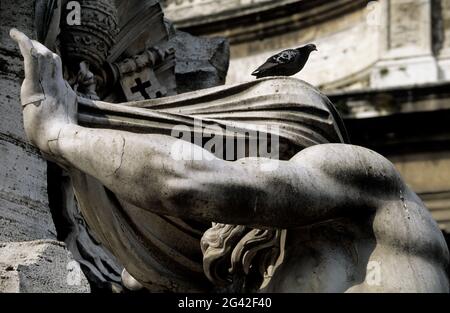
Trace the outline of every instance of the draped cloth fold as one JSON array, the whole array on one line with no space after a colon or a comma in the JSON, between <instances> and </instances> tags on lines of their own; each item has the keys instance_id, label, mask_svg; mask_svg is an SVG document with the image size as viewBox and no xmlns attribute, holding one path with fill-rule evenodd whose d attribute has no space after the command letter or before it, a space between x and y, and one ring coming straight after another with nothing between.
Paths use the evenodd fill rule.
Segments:
<instances>
[{"instance_id":1,"label":"draped cloth fold","mask_svg":"<svg viewBox=\"0 0 450 313\"><path fill-rule=\"evenodd\" d=\"M348 143L348 138L343 123L332 103L315 88L300 80L282 77L261 79L237 85L223 86L160 99L118 104L114 104L84 99L79 99L79 124L91 128L114 129L139 133L170 135L174 127L182 125L201 133L206 130L210 133L235 139L240 136L247 137L256 129L277 129L277 135L283 147L279 159L288 159L304 148L317 144L332 143ZM183 292L208 291L209 286L202 269L202 256L200 248L200 239L203 233L210 225L200 225L187 220L158 215L125 202L108 190L97 180L75 169L70 169L72 181L81 210L91 230L100 242L106 246L119 260L131 275L152 291L172 291ZM194 127L200 122L203 127L200 131Z\"/></svg>"}]
</instances>

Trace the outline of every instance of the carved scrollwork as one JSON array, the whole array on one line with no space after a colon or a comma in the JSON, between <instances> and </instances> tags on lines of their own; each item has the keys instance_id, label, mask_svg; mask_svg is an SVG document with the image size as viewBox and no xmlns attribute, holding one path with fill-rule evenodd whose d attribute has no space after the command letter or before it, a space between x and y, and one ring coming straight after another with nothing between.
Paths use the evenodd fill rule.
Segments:
<instances>
[{"instance_id":1,"label":"carved scrollwork","mask_svg":"<svg viewBox=\"0 0 450 313\"><path fill-rule=\"evenodd\" d=\"M60 41L64 43L61 51L65 60L75 61L76 65L83 61L87 61L95 68L100 69L106 60L109 52L115 43L119 30L117 12L113 1L105 0L96 1L90 0L80 0L81 10L81 25L69 25L65 17L61 21L61 30Z\"/></svg>"}]
</instances>

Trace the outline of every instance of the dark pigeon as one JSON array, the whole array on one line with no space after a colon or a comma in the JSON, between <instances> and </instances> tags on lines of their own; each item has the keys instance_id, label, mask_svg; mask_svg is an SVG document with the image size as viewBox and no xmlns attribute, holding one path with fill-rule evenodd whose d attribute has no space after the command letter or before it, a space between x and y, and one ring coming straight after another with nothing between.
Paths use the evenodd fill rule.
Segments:
<instances>
[{"instance_id":1,"label":"dark pigeon","mask_svg":"<svg viewBox=\"0 0 450 313\"><path fill-rule=\"evenodd\" d=\"M318 51L315 44L309 44L308 45L295 49L291 49L285 50L275 55L270 57L265 63L252 73L252 75L258 78L273 76L291 76L296 74L301 71L304 67L309 57L310 53L314 51Z\"/></svg>"}]
</instances>

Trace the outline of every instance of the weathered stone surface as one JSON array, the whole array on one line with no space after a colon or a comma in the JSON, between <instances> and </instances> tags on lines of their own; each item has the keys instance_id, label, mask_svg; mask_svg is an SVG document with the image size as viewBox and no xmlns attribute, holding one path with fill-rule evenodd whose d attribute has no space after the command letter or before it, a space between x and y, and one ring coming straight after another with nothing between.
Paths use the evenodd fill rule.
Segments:
<instances>
[{"instance_id":1,"label":"weathered stone surface","mask_svg":"<svg viewBox=\"0 0 450 313\"><path fill-rule=\"evenodd\" d=\"M231 62L228 83L242 82L248 79L250 73L270 56L284 49L297 47L312 42L318 45L319 53L312 57L305 69L297 77L328 90L343 89L360 89L366 87L384 87L431 83L446 79L450 76L449 45L449 1L413 0L388 0L372 1L348 0L324 1L316 4L314 0L280 1L276 0L240 1L236 0L226 4L220 1L166 1L167 16L173 20L176 26L195 35L226 36L231 42Z\"/></svg>"},{"instance_id":2,"label":"weathered stone surface","mask_svg":"<svg viewBox=\"0 0 450 313\"><path fill-rule=\"evenodd\" d=\"M91 291L88 282L78 264L73 259L71 254L67 250L63 244L57 241L45 240L47 241L36 241L21 243L0 243L0 289L2 292L23 293L85 293Z\"/></svg>"},{"instance_id":3,"label":"weathered stone surface","mask_svg":"<svg viewBox=\"0 0 450 313\"><path fill-rule=\"evenodd\" d=\"M226 38L205 38L195 37L185 32L177 31L170 41L169 46L174 48L176 52L176 68L175 68L177 84L177 89L178 93L182 93L216 86L224 84L228 69L229 63L229 46Z\"/></svg>"},{"instance_id":4,"label":"weathered stone surface","mask_svg":"<svg viewBox=\"0 0 450 313\"><path fill-rule=\"evenodd\" d=\"M64 246L55 241L57 236L48 203L47 186L47 163L42 157L39 151L28 143L24 133L20 97L21 82L24 76L22 59L17 46L9 37L9 30L13 27L18 27L35 38L34 21L34 1L30 0L24 1L2 0L0 14L0 243L0 292L81 292L90 291L84 278L81 286L68 286L62 282L68 274L66 266L73 259Z\"/></svg>"},{"instance_id":5,"label":"weathered stone surface","mask_svg":"<svg viewBox=\"0 0 450 313\"><path fill-rule=\"evenodd\" d=\"M248 40L242 39L242 41L231 44L231 57L229 74L227 78L227 83L237 83L251 79L250 73L254 70L268 58L282 50L290 48L296 48L309 43L313 43L317 45L319 52L311 57L302 72L295 76L317 86L328 89L339 87L357 88L369 85L369 74L367 70L380 56L380 49L378 41L380 27L375 22L368 22L368 9L354 10L346 13L345 17L331 19L323 18L322 14L324 9L319 6L310 6L310 10L299 11L298 16L285 18L290 21L286 27L299 23L304 20L315 19L316 23L310 24L306 23L303 27L298 26L291 31L282 32L275 36L270 36L271 24L267 22L266 29L261 30L261 34L249 28ZM348 5L347 1L330 1L323 4L327 8L327 12L335 12Z\"/></svg>"},{"instance_id":6,"label":"weathered stone surface","mask_svg":"<svg viewBox=\"0 0 450 313\"><path fill-rule=\"evenodd\" d=\"M450 0L432 1L433 9L433 27L435 51L439 52L437 54L439 66L441 70L440 73L440 80L450 81Z\"/></svg>"},{"instance_id":7,"label":"weathered stone surface","mask_svg":"<svg viewBox=\"0 0 450 313\"><path fill-rule=\"evenodd\" d=\"M2 0L1 4L0 17L0 90L0 101L2 104L2 113L4 109L10 114L14 114L14 116L9 116L1 115L2 123L0 123L2 133L6 129L13 133L24 135L21 125L11 118L16 117L21 120L20 107L14 106L13 103L20 103L19 95L20 89L15 88L20 86L20 81L23 77L23 69L22 60L18 49L14 43L9 37L9 30L13 27L20 27L26 33L30 35L34 35L33 27L34 19L34 1L22 1L19 3L12 0ZM7 102L11 105L6 106Z\"/></svg>"},{"instance_id":8,"label":"weathered stone surface","mask_svg":"<svg viewBox=\"0 0 450 313\"><path fill-rule=\"evenodd\" d=\"M385 50L381 56L381 58L374 67L371 74L371 86L375 88L431 83L439 82L439 71L438 64L433 53L432 23L431 0L409 0L387 1L385 0L381 2L384 7L382 11L384 15L383 22L384 28L388 30L381 38L381 43Z\"/></svg>"},{"instance_id":9,"label":"weathered stone surface","mask_svg":"<svg viewBox=\"0 0 450 313\"><path fill-rule=\"evenodd\" d=\"M0 127L0 224L2 228L0 235L0 241L7 242L47 239L56 239L56 233L48 206L47 191L46 162L41 156L38 150L27 143L23 128L20 100L20 88L23 77L23 69L22 58L17 47L9 37L9 31L11 27L16 26L21 27L25 32L33 34L33 23L34 1L23 1L19 3L11 0L3 1L0 16Z\"/></svg>"},{"instance_id":10,"label":"weathered stone surface","mask_svg":"<svg viewBox=\"0 0 450 313\"><path fill-rule=\"evenodd\" d=\"M0 184L0 242L6 242L23 241L43 239L56 239L56 233L51 214L48 206L48 202L46 184L46 163L42 158L37 150L33 148L29 145L10 136L0 134L0 174L2 177Z\"/></svg>"}]
</instances>

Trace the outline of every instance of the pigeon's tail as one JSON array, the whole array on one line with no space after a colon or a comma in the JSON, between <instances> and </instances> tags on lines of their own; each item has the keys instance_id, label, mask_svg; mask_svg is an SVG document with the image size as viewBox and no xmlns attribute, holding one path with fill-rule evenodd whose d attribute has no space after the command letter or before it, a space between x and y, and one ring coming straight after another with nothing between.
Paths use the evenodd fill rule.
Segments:
<instances>
[{"instance_id":1,"label":"pigeon's tail","mask_svg":"<svg viewBox=\"0 0 450 313\"><path fill-rule=\"evenodd\" d=\"M273 76L273 71L277 66L277 64L269 62L266 62L255 70L251 75L258 77L256 78L261 78L269 76Z\"/></svg>"},{"instance_id":2,"label":"pigeon's tail","mask_svg":"<svg viewBox=\"0 0 450 313\"><path fill-rule=\"evenodd\" d=\"M265 77L264 72L263 72L259 70L255 70L251 75L256 77L257 79Z\"/></svg>"},{"instance_id":3,"label":"pigeon's tail","mask_svg":"<svg viewBox=\"0 0 450 313\"><path fill-rule=\"evenodd\" d=\"M259 70L256 70L250 74L253 76L257 76L261 74Z\"/></svg>"}]
</instances>

